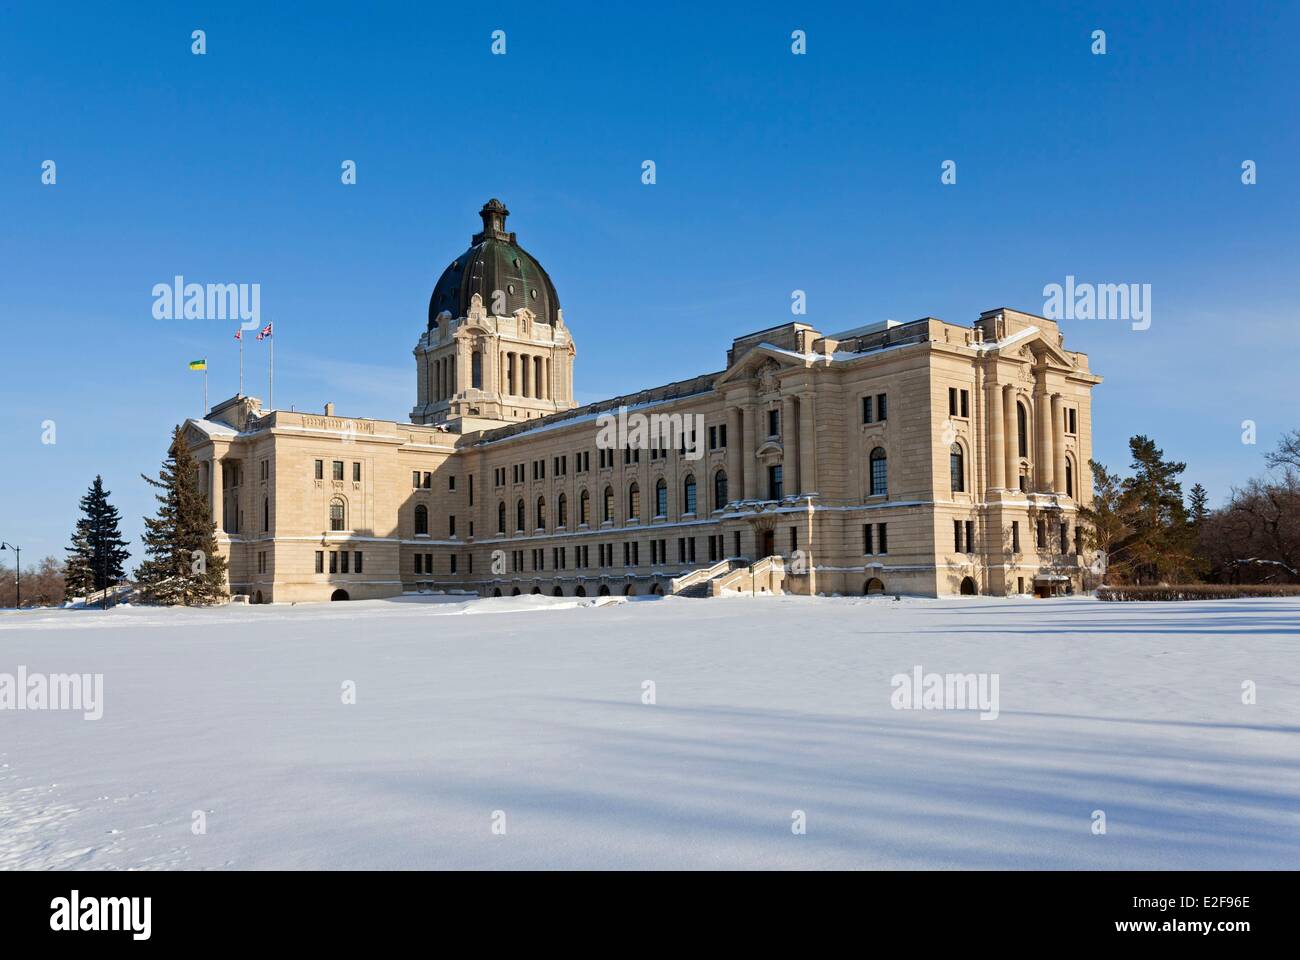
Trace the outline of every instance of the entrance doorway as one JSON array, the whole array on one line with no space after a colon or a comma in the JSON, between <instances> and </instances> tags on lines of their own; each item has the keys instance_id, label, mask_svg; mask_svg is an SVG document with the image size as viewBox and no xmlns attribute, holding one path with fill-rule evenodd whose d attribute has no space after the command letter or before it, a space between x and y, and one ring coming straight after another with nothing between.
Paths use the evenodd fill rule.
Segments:
<instances>
[{"instance_id":1,"label":"entrance doorway","mask_svg":"<svg viewBox=\"0 0 1300 960\"><path fill-rule=\"evenodd\" d=\"M771 556L775 555L775 530L768 529L762 532L762 549L760 554L760 558Z\"/></svg>"},{"instance_id":2,"label":"entrance doorway","mask_svg":"<svg viewBox=\"0 0 1300 960\"><path fill-rule=\"evenodd\" d=\"M331 601L348 601L350 598L348 592L343 589L336 589L331 596Z\"/></svg>"}]
</instances>

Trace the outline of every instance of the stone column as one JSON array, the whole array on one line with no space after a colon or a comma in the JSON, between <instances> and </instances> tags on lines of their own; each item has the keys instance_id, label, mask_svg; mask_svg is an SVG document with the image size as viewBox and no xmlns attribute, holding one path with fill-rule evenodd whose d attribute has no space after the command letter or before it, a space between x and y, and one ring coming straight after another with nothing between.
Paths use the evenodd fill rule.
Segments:
<instances>
[{"instance_id":1,"label":"stone column","mask_svg":"<svg viewBox=\"0 0 1300 960\"><path fill-rule=\"evenodd\" d=\"M744 499L754 500L759 498L758 468L755 454L761 438L758 423L760 419L757 402L747 401L744 405L744 426L743 430L744 442L741 455L744 478Z\"/></svg>"},{"instance_id":2,"label":"stone column","mask_svg":"<svg viewBox=\"0 0 1300 960\"><path fill-rule=\"evenodd\" d=\"M781 399L781 438L783 454L783 486L786 495L805 492L802 487L799 472L800 454L799 442L800 426L798 421L796 397L792 395L783 395Z\"/></svg>"},{"instance_id":3,"label":"stone column","mask_svg":"<svg viewBox=\"0 0 1300 960\"><path fill-rule=\"evenodd\" d=\"M1052 421L1051 430L1051 439L1053 450L1054 489L1057 494L1065 495L1065 453L1064 432L1062 416L1062 395L1058 393L1053 393L1050 399L1050 408Z\"/></svg>"},{"instance_id":4,"label":"stone column","mask_svg":"<svg viewBox=\"0 0 1300 960\"><path fill-rule=\"evenodd\" d=\"M809 494L817 492L816 482L816 435L814 397L814 391L810 389L799 395L799 470L800 474L799 489L800 494Z\"/></svg>"},{"instance_id":5,"label":"stone column","mask_svg":"<svg viewBox=\"0 0 1300 960\"><path fill-rule=\"evenodd\" d=\"M731 405L726 408L728 433L726 457L726 467L728 479L728 500L739 499L742 489L742 450L743 444L741 411L739 406ZM710 489L709 493L710 499L714 492Z\"/></svg>"},{"instance_id":6,"label":"stone column","mask_svg":"<svg viewBox=\"0 0 1300 960\"><path fill-rule=\"evenodd\" d=\"M1039 370L1037 377L1037 382L1034 393L1035 412L1034 417L1034 430L1036 441L1034 463L1035 489L1041 492L1050 492L1054 486L1050 403L1046 388L1046 370Z\"/></svg>"},{"instance_id":7,"label":"stone column","mask_svg":"<svg viewBox=\"0 0 1300 960\"><path fill-rule=\"evenodd\" d=\"M471 353L473 349L472 341L465 339L456 340L456 364L453 379L453 393L462 392L472 385L471 366Z\"/></svg>"},{"instance_id":8,"label":"stone column","mask_svg":"<svg viewBox=\"0 0 1300 960\"><path fill-rule=\"evenodd\" d=\"M210 493L212 513L212 518L219 533L223 530L223 517L224 495L221 460L214 449L211 460L210 479L211 486Z\"/></svg>"},{"instance_id":9,"label":"stone column","mask_svg":"<svg viewBox=\"0 0 1300 960\"><path fill-rule=\"evenodd\" d=\"M1006 385L1002 388L1003 394L1003 417L1005 440L1004 449L1005 457L1006 489L1019 491L1017 413L1017 400L1014 385Z\"/></svg>"},{"instance_id":10,"label":"stone column","mask_svg":"<svg viewBox=\"0 0 1300 960\"><path fill-rule=\"evenodd\" d=\"M1006 463L1004 425L1002 402L1002 386L989 382L986 386L988 429L987 445L988 453L988 476L987 481L989 489L1003 489L1008 486L1005 473Z\"/></svg>"}]
</instances>

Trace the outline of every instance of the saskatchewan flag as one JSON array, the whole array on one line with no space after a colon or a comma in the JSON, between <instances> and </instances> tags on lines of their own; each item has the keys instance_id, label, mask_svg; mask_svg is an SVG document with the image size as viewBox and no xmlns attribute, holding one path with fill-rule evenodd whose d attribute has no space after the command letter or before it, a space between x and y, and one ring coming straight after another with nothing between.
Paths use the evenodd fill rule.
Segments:
<instances>
[{"instance_id":1,"label":"saskatchewan flag","mask_svg":"<svg viewBox=\"0 0 1300 960\"><path fill-rule=\"evenodd\" d=\"M201 359L197 360L193 360L189 362L189 369L206 371L206 359Z\"/></svg>"}]
</instances>

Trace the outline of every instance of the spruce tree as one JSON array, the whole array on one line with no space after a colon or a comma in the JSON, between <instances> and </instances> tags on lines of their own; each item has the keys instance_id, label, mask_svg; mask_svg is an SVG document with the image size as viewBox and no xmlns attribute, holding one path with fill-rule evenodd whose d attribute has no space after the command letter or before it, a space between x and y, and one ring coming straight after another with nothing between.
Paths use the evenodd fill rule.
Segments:
<instances>
[{"instance_id":1,"label":"spruce tree","mask_svg":"<svg viewBox=\"0 0 1300 960\"><path fill-rule=\"evenodd\" d=\"M1196 555L1196 531L1189 522L1179 479L1187 464L1164 459L1163 453L1150 438L1140 435L1129 439L1134 475L1124 480L1124 508L1133 531L1125 543L1138 583L1184 582L1202 566Z\"/></svg>"},{"instance_id":2,"label":"spruce tree","mask_svg":"<svg viewBox=\"0 0 1300 960\"><path fill-rule=\"evenodd\" d=\"M1192 525L1199 530L1209 516L1208 499L1208 493L1201 484L1197 483L1191 489L1189 493L1189 512Z\"/></svg>"},{"instance_id":3,"label":"spruce tree","mask_svg":"<svg viewBox=\"0 0 1300 960\"><path fill-rule=\"evenodd\" d=\"M160 491L156 496L159 503L157 517L144 519L146 530L143 540L148 557L135 572L142 602L169 605L206 605L222 601L228 596L225 582L226 562L218 553L215 536L216 524L211 518L206 498L199 486L195 462L178 425L174 430L170 447L157 479L141 475L147 482Z\"/></svg>"},{"instance_id":4,"label":"spruce tree","mask_svg":"<svg viewBox=\"0 0 1300 960\"><path fill-rule=\"evenodd\" d=\"M125 574L124 564L129 554L119 529L120 515L107 499L111 492L104 490L102 477L97 475L90 488L80 501L81 517L75 526L64 567L65 588L68 595L81 596L103 589L122 580Z\"/></svg>"}]
</instances>

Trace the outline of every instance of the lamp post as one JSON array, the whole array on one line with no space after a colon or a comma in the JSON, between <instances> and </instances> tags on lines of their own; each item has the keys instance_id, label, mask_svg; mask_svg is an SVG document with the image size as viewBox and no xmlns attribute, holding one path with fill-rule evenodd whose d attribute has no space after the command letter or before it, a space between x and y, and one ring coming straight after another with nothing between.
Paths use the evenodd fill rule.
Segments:
<instances>
[{"instance_id":1,"label":"lamp post","mask_svg":"<svg viewBox=\"0 0 1300 960\"><path fill-rule=\"evenodd\" d=\"M15 609L20 609L21 605L21 548L6 542L0 542L0 551L7 549L12 549L15 553L16 557L15 564L15 578L16 600Z\"/></svg>"}]
</instances>

